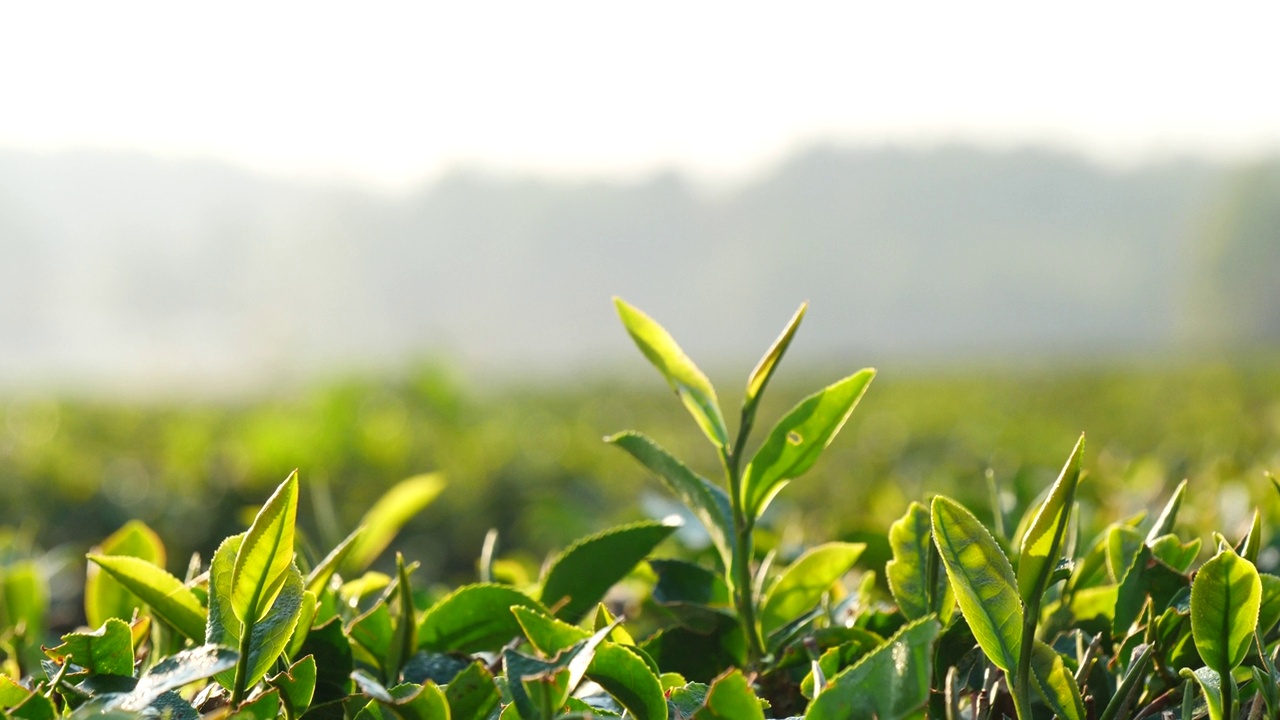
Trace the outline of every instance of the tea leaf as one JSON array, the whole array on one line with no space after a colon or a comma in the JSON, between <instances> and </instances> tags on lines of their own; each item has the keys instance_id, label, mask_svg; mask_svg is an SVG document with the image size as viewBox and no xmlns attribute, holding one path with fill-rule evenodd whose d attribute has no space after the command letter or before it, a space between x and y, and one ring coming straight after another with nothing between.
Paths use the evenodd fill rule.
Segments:
<instances>
[{"instance_id":1,"label":"tea leaf","mask_svg":"<svg viewBox=\"0 0 1280 720\"><path fill-rule=\"evenodd\" d=\"M234 667L238 654L226 648L209 645L204 646L182 651L160 661L145 674L130 693L113 700L112 707L130 711L140 711L148 707L164 693L213 676Z\"/></svg>"},{"instance_id":2,"label":"tea leaf","mask_svg":"<svg viewBox=\"0 0 1280 720\"><path fill-rule=\"evenodd\" d=\"M1018 590L1024 603L1038 603L1049 583L1049 579L1060 559L1062 544L1080 476L1082 455L1085 441L1082 434L1044 503L1040 507L1025 535L1021 541L1017 574Z\"/></svg>"},{"instance_id":3,"label":"tea leaf","mask_svg":"<svg viewBox=\"0 0 1280 720\"><path fill-rule=\"evenodd\" d=\"M1226 548L1204 564L1197 572L1191 589L1191 623L1195 646L1206 666L1221 674L1228 673L1243 661L1257 625L1262 595L1262 585L1257 571L1253 564L1237 555L1230 548Z\"/></svg>"},{"instance_id":4,"label":"tea leaf","mask_svg":"<svg viewBox=\"0 0 1280 720\"><path fill-rule=\"evenodd\" d=\"M623 325L645 357L657 368L677 394L706 436L719 448L726 448L730 442L715 392L710 382L661 325L638 309L615 297L614 302Z\"/></svg>"},{"instance_id":5,"label":"tea leaf","mask_svg":"<svg viewBox=\"0 0 1280 720\"><path fill-rule=\"evenodd\" d=\"M1031 663L1032 675L1036 689L1047 706L1052 710L1056 717L1068 720L1081 720L1086 717L1079 689L1074 677L1065 665L1062 656L1045 643L1037 640L1033 646Z\"/></svg>"},{"instance_id":6,"label":"tea leaf","mask_svg":"<svg viewBox=\"0 0 1280 720\"><path fill-rule=\"evenodd\" d=\"M271 669L287 645L301 612L304 589L302 577L296 566L291 565L287 567L274 603L257 620L242 622L230 608L235 561L239 554L246 534L239 534L226 539L215 552L209 574L209 611L205 642L246 650L238 662L244 664L244 689L251 687ZM234 691L234 677L229 671L216 676L220 684Z\"/></svg>"},{"instance_id":7,"label":"tea leaf","mask_svg":"<svg viewBox=\"0 0 1280 720\"><path fill-rule=\"evenodd\" d=\"M932 670L932 648L940 630L939 624L931 617L907 625L878 648L830 680L811 703L805 716L806 720L896 720L917 717L928 700Z\"/></svg>"},{"instance_id":8,"label":"tea leaf","mask_svg":"<svg viewBox=\"0 0 1280 720\"><path fill-rule=\"evenodd\" d=\"M405 524L436 498L446 486L441 474L430 473L415 476L402 480L385 493L363 517L359 525L365 529L355 540L345 559L338 565L346 573L358 573L368 568L388 546Z\"/></svg>"},{"instance_id":9,"label":"tea leaf","mask_svg":"<svg viewBox=\"0 0 1280 720\"><path fill-rule=\"evenodd\" d=\"M990 660L1007 673L1011 673L1017 661L1022 635L1023 609L1017 592L1012 567L986 528L966 509L948 498L938 496L933 499L931 509L933 536L962 612L979 645Z\"/></svg>"},{"instance_id":10,"label":"tea leaf","mask_svg":"<svg viewBox=\"0 0 1280 720\"><path fill-rule=\"evenodd\" d=\"M292 566L294 554L294 541L298 487L297 472L293 471L277 489L263 506L245 535L235 559L231 577L230 608L240 622L252 624L266 615L285 582L288 569Z\"/></svg>"},{"instance_id":11,"label":"tea leaf","mask_svg":"<svg viewBox=\"0 0 1280 720\"><path fill-rule=\"evenodd\" d=\"M145 602L155 614L187 638L199 642L205 639L206 612L196 595L179 580L160 568L142 559L133 557L89 555L88 559Z\"/></svg>"},{"instance_id":12,"label":"tea leaf","mask_svg":"<svg viewBox=\"0 0 1280 720\"><path fill-rule=\"evenodd\" d=\"M903 517L891 525L888 536L893 557L886 565L886 577L890 590L907 620L916 620L936 611L942 624L950 620L956 602L931 537L931 521L929 509L917 502L912 502ZM934 579L930 580L930 564L938 565L933 569Z\"/></svg>"},{"instance_id":13,"label":"tea leaf","mask_svg":"<svg viewBox=\"0 0 1280 720\"><path fill-rule=\"evenodd\" d=\"M816 606L824 593L828 592L832 585L850 570L866 546L861 543L841 543L833 542L810 548L788 568L769 589L762 598L760 620L764 632L766 636Z\"/></svg>"},{"instance_id":14,"label":"tea leaf","mask_svg":"<svg viewBox=\"0 0 1280 720\"><path fill-rule=\"evenodd\" d=\"M287 670L267 679L267 684L279 690L285 709L286 719L291 720L299 716L307 710L311 703L315 693L317 682L317 665L314 655L307 655L290 666Z\"/></svg>"},{"instance_id":15,"label":"tea leaf","mask_svg":"<svg viewBox=\"0 0 1280 720\"><path fill-rule=\"evenodd\" d=\"M743 420L749 423L754 416L755 409L764 390L776 370L778 364L792 340L808 308L808 303L804 302L799 307L781 333L754 368L749 376L744 397Z\"/></svg>"},{"instance_id":16,"label":"tea leaf","mask_svg":"<svg viewBox=\"0 0 1280 720\"><path fill-rule=\"evenodd\" d=\"M132 633L127 623L117 618L110 618L97 631L70 633L62 636L63 644L46 652L55 659L66 659L92 673L132 677L134 660Z\"/></svg>"},{"instance_id":17,"label":"tea leaf","mask_svg":"<svg viewBox=\"0 0 1280 720\"><path fill-rule=\"evenodd\" d=\"M764 720L764 714L759 701L741 671L734 669L713 681L705 697L703 705L692 716L691 720Z\"/></svg>"},{"instance_id":18,"label":"tea leaf","mask_svg":"<svg viewBox=\"0 0 1280 720\"><path fill-rule=\"evenodd\" d=\"M676 529L675 525L659 522L641 522L611 529L577 541L554 560L546 574L540 599L544 606L557 608L555 615L559 619L575 621L594 608L612 586L624 577L658 545Z\"/></svg>"},{"instance_id":19,"label":"tea leaf","mask_svg":"<svg viewBox=\"0 0 1280 720\"><path fill-rule=\"evenodd\" d=\"M522 632L520 626L510 610L511 606L524 606L546 612L541 604L524 594L508 586L491 584L477 584L459 588L429 608L420 620L418 628L418 648L436 652L456 652L471 653L497 650Z\"/></svg>"},{"instance_id":20,"label":"tea leaf","mask_svg":"<svg viewBox=\"0 0 1280 720\"><path fill-rule=\"evenodd\" d=\"M1188 668L1181 668L1180 673L1181 677L1193 680L1197 683L1206 701L1209 720L1225 720L1227 716L1222 688L1222 679L1219 673L1205 666L1194 671Z\"/></svg>"},{"instance_id":21,"label":"tea leaf","mask_svg":"<svg viewBox=\"0 0 1280 720\"><path fill-rule=\"evenodd\" d=\"M649 438L637 432L623 432L610 437L605 440L625 450L658 476L667 486L700 521L706 529L726 568L731 564L732 554L730 541L732 524L732 511L729 498L725 491L695 473Z\"/></svg>"},{"instance_id":22,"label":"tea leaf","mask_svg":"<svg viewBox=\"0 0 1280 720\"><path fill-rule=\"evenodd\" d=\"M450 712L450 720L486 720L499 705L501 696L494 684L494 678L482 662L473 662L446 685L445 692Z\"/></svg>"},{"instance_id":23,"label":"tea leaf","mask_svg":"<svg viewBox=\"0 0 1280 720\"><path fill-rule=\"evenodd\" d=\"M744 472L742 505L750 519L759 518L778 491L789 481L808 471L848 419L875 374L874 369L864 369L825 388L804 399L776 424L752 458Z\"/></svg>"},{"instance_id":24,"label":"tea leaf","mask_svg":"<svg viewBox=\"0 0 1280 720\"><path fill-rule=\"evenodd\" d=\"M1151 544L1158 538L1172 533L1176 521L1176 517L1186 493L1187 481L1185 479L1179 483L1174 492L1161 511L1146 538L1146 543Z\"/></svg>"},{"instance_id":25,"label":"tea leaf","mask_svg":"<svg viewBox=\"0 0 1280 720\"><path fill-rule=\"evenodd\" d=\"M100 627L111 617L127 620L131 619L134 608L143 606L141 600L109 575L104 575L97 564L89 564L84 590L86 619L90 627ZM158 535L141 521L131 520L110 535L90 552L96 555L137 557L145 560L158 567L165 567L166 556L163 544Z\"/></svg>"}]
</instances>

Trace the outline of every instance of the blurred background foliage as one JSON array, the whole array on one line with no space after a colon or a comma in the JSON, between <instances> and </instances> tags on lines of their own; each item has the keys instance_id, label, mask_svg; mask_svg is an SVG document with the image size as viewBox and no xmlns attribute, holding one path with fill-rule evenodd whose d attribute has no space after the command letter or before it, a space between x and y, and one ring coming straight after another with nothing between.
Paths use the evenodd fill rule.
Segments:
<instances>
[{"instance_id":1,"label":"blurred background foliage","mask_svg":"<svg viewBox=\"0 0 1280 720\"><path fill-rule=\"evenodd\" d=\"M500 553L514 553L535 568L545 553L613 522L676 512L657 482L600 438L621 429L641 429L706 473L716 465L705 442L658 377L532 385L480 386L442 363L428 363L398 377L353 378L250 401L208 403L83 401L31 395L8 399L0 428L0 524L22 529L35 544L75 556L131 518L143 519L165 538L177 573L193 551L208 559L219 539L244 527L246 516L295 467L303 476L303 526L321 546L332 546L390 484L413 474L440 470L449 486L402 534L395 546L424 563L425 577L435 581L471 581L486 530L500 531ZM1242 531L1255 504L1276 522L1280 503L1263 473L1280 469L1280 364L1275 356L1262 354L1232 363L1218 361L1026 367L977 366L928 372L883 368L851 421L810 474L795 481L767 516L763 546L782 550L835 537L872 541L863 565L879 570L884 532L910 501L938 492L955 495L991 519L987 471L1003 491L1008 524L1055 476L1080 431L1088 431L1085 529L1158 505L1179 480L1190 478L1190 499L1181 518L1192 527ZM776 418L807 391L840 373L792 369L781 374L761 410L761 418ZM731 378L717 379L728 416L738 402ZM686 542L696 551L700 538L686 532Z\"/></svg>"}]
</instances>

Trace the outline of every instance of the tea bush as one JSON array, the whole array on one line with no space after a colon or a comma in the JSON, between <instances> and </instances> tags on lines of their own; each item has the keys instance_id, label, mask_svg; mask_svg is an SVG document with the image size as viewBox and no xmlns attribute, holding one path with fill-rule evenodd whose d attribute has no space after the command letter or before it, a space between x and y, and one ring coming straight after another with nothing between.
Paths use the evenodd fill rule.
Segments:
<instances>
[{"instance_id":1,"label":"tea bush","mask_svg":"<svg viewBox=\"0 0 1280 720\"><path fill-rule=\"evenodd\" d=\"M1275 665L1280 639L1280 576L1258 571L1264 549L1264 513L1256 509L1242 533L1187 536L1184 517L1200 490L1184 482L1164 500L1158 513L1107 518L1095 501L1113 490L1088 477L1084 437L1075 442L1057 478L1009 509L994 474L976 483L994 500L981 521L967 505L942 494L911 503L878 541L888 561L856 575L870 542L821 542L794 553L757 526L788 485L812 469L873 382L874 370L857 371L810 395L780 416L753 446L762 399L806 312L803 305L749 376L735 433L729 432L714 386L658 323L619 299L619 317L644 356L660 371L711 447L715 482L647 436L630 430L606 438L658 478L706 534L710 548L700 553L670 543L677 521L630 522L580 538L535 567L486 538L473 581L454 587L424 582L419 564L398 553L388 573L370 569L411 517L451 491L436 474L410 477L373 503L352 532L331 543L299 524L301 481L295 472L277 487L244 530L223 540L208 560L194 554L178 576L168 571L170 547L144 523L127 522L92 549L82 599L86 625L46 644L50 603L67 591L47 583L57 555L42 555L17 535L0 538L0 709L12 718L231 717L240 720L362 718L542 720L595 717L668 718L1015 718L1276 717L1280 710L1280 678Z\"/></svg>"}]
</instances>

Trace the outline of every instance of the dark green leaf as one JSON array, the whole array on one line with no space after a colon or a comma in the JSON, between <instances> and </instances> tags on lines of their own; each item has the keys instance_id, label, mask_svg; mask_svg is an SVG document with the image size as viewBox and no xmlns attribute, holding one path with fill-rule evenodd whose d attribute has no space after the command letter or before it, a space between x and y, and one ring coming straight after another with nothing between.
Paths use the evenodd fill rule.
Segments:
<instances>
[{"instance_id":1,"label":"dark green leaf","mask_svg":"<svg viewBox=\"0 0 1280 720\"><path fill-rule=\"evenodd\" d=\"M729 445L728 435L715 392L710 382L661 325L638 309L615 297L614 301L623 325L645 357L657 368L671 386L707 437L720 449Z\"/></svg>"},{"instance_id":2,"label":"dark green leaf","mask_svg":"<svg viewBox=\"0 0 1280 720\"><path fill-rule=\"evenodd\" d=\"M227 648L207 645L179 652L157 663L140 679L133 691L114 700L111 706L128 711L141 711L149 706L164 693L210 677L233 668L237 659L237 653Z\"/></svg>"},{"instance_id":3,"label":"dark green leaf","mask_svg":"<svg viewBox=\"0 0 1280 720\"><path fill-rule=\"evenodd\" d=\"M611 529L579 540L561 554L552 562L543 582L541 601L544 606L555 608L555 617L575 622L592 610L614 584L623 578L657 546L675 530L676 526L660 522L642 522Z\"/></svg>"},{"instance_id":4,"label":"dark green leaf","mask_svg":"<svg viewBox=\"0 0 1280 720\"><path fill-rule=\"evenodd\" d=\"M731 565L732 554L730 542L732 523L732 510L728 496L723 489L698 475L647 437L637 432L623 432L610 437L605 440L625 450L658 476L705 527L725 566Z\"/></svg>"},{"instance_id":5,"label":"dark green leaf","mask_svg":"<svg viewBox=\"0 0 1280 720\"><path fill-rule=\"evenodd\" d=\"M933 536L962 612L979 645L990 660L1007 673L1015 667L1022 636L1023 608L1017 592L1012 567L990 533L969 511L950 499L939 496L934 498L931 511Z\"/></svg>"},{"instance_id":6,"label":"dark green leaf","mask_svg":"<svg viewBox=\"0 0 1280 720\"><path fill-rule=\"evenodd\" d=\"M521 628L509 609L513 606L529 607L545 612L541 604L509 586L490 584L478 584L461 587L439 601L424 614L418 626L419 648L440 652L458 652L471 653L497 650L521 633Z\"/></svg>"},{"instance_id":7,"label":"dark green leaf","mask_svg":"<svg viewBox=\"0 0 1280 720\"><path fill-rule=\"evenodd\" d=\"M450 720L486 720L498 706L501 697L494 683L494 679L483 663L474 662L450 681L444 689L450 710Z\"/></svg>"},{"instance_id":8,"label":"dark green leaf","mask_svg":"<svg viewBox=\"0 0 1280 720\"><path fill-rule=\"evenodd\" d=\"M297 717L307 710L315 694L317 683L317 665L314 656L308 655L289 667L287 671L268 678L267 683L280 691L282 700L286 708L288 718Z\"/></svg>"},{"instance_id":9,"label":"dark green leaf","mask_svg":"<svg viewBox=\"0 0 1280 720\"><path fill-rule=\"evenodd\" d=\"M776 494L786 483L809 470L847 420L875 374L874 369L865 369L827 387L801 401L772 429L743 472L742 504L749 519L759 518Z\"/></svg>"},{"instance_id":10,"label":"dark green leaf","mask_svg":"<svg viewBox=\"0 0 1280 720\"><path fill-rule=\"evenodd\" d=\"M343 631L341 619L333 619L313 629L308 635L302 647L301 653L315 656L317 671L315 692L312 701L312 706L325 704L344 698L348 695L349 677L354 668L354 663L349 639Z\"/></svg>"}]
</instances>

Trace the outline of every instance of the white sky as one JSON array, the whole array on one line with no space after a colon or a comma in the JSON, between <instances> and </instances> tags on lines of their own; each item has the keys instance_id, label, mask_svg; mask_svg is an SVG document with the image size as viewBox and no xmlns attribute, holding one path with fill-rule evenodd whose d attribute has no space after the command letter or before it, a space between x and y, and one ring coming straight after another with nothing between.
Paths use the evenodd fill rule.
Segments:
<instances>
[{"instance_id":1,"label":"white sky","mask_svg":"<svg viewBox=\"0 0 1280 720\"><path fill-rule=\"evenodd\" d=\"M0 147L38 149L105 147L220 158L279 173L341 175L395 184L427 177L460 163L555 174L621 174L670 166L716 177L752 170L800 145L822 139L853 143L968 141L1004 146L1040 141L1123 162L1177 152L1231 158L1280 148L1280 4L1233 2L804 2L631 2L535 0L380 3L0 2Z\"/></svg>"}]
</instances>

